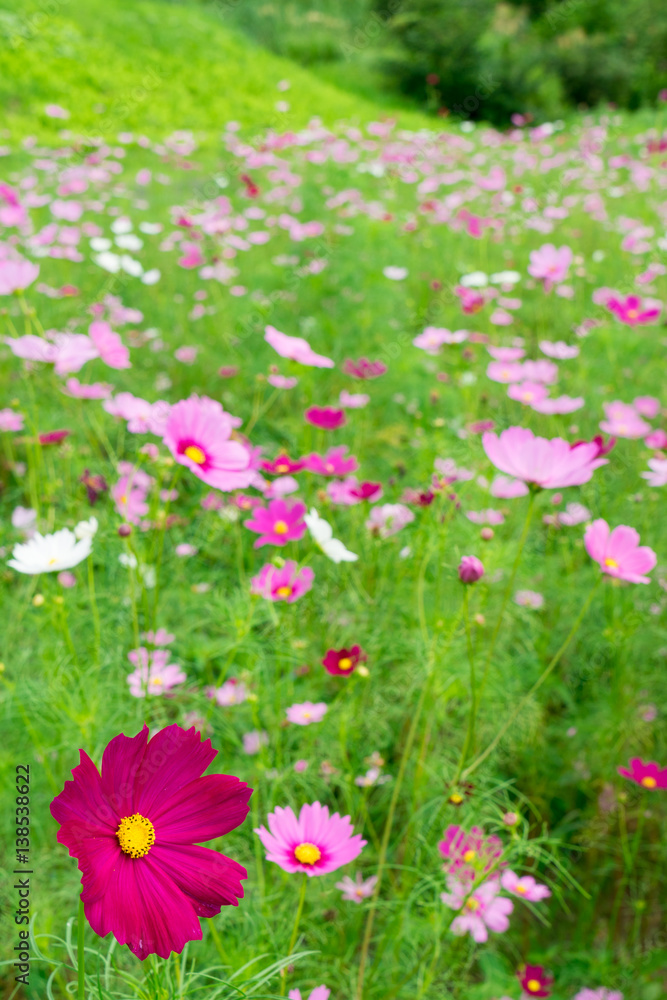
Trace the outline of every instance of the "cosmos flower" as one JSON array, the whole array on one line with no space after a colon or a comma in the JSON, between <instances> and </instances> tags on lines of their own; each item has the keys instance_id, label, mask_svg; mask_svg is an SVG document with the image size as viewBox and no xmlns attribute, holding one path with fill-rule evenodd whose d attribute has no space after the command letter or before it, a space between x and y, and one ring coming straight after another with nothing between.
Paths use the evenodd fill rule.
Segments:
<instances>
[{"instance_id":1,"label":"cosmos flower","mask_svg":"<svg viewBox=\"0 0 667 1000\"><path fill-rule=\"evenodd\" d=\"M512 870L508 869L501 873L500 883L503 889L511 894L524 899L530 902L536 902L551 896L551 891L547 886L537 883L534 877L529 875L519 876Z\"/></svg>"},{"instance_id":2,"label":"cosmos flower","mask_svg":"<svg viewBox=\"0 0 667 1000\"><path fill-rule=\"evenodd\" d=\"M346 359L342 366L342 371L346 374L352 377L363 380L376 378L381 376L387 372L387 366L381 361L371 361L364 357L355 362L350 359Z\"/></svg>"},{"instance_id":3,"label":"cosmos flower","mask_svg":"<svg viewBox=\"0 0 667 1000\"><path fill-rule=\"evenodd\" d=\"M572 445L560 438L548 439L535 436L530 429L515 426L503 431L499 436L492 432L486 432L482 437L482 443L487 456L500 471L528 483L532 483L541 488L550 489L579 485L589 481L595 469L607 463L606 459L598 458L598 449L594 441Z\"/></svg>"},{"instance_id":4,"label":"cosmos flower","mask_svg":"<svg viewBox=\"0 0 667 1000\"><path fill-rule=\"evenodd\" d=\"M43 535L37 532L28 540L15 546L12 553L13 558L7 564L21 574L36 575L48 572L57 572L70 569L82 562L92 551L92 537L89 535L78 540L74 532L65 528L51 534Z\"/></svg>"},{"instance_id":5,"label":"cosmos flower","mask_svg":"<svg viewBox=\"0 0 667 1000\"><path fill-rule=\"evenodd\" d=\"M23 430L24 421L24 417L22 413L15 411L10 408L0 409L0 431L13 432L17 432Z\"/></svg>"},{"instance_id":6,"label":"cosmos flower","mask_svg":"<svg viewBox=\"0 0 667 1000\"><path fill-rule=\"evenodd\" d=\"M376 884L378 880L378 876L374 875L363 881L361 873L357 872L354 882L349 876L344 876L341 881L335 884L336 889L341 890L343 899L357 904L361 903L362 899L369 898L373 893Z\"/></svg>"},{"instance_id":7,"label":"cosmos flower","mask_svg":"<svg viewBox=\"0 0 667 1000\"><path fill-rule=\"evenodd\" d=\"M346 423L346 416L344 410L327 407L323 407L311 406L304 414L306 420L314 426L327 430L331 430L338 429Z\"/></svg>"},{"instance_id":8,"label":"cosmos flower","mask_svg":"<svg viewBox=\"0 0 667 1000\"><path fill-rule=\"evenodd\" d=\"M355 670L359 663L366 661L367 657L359 645L354 645L349 648L343 648L339 650L329 649L321 662L329 674L336 675L349 675Z\"/></svg>"},{"instance_id":9,"label":"cosmos flower","mask_svg":"<svg viewBox=\"0 0 667 1000\"><path fill-rule=\"evenodd\" d=\"M609 990L603 987L596 988L598 989L585 988L579 991L573 998L573 1000L623 1000L623 994L619 991L613 990Z\"/></svg>"},{"instance_id":10,"label":"cosmos flower","mask_svg":"<svg viewBox=\"0 0 667 1000\"><path fill-rule=\"evenodd\" d=\"M288 560L281 569L269 563L263 566L259 574L251 579L251 593L269 600L293 603L311 589L314 578L314 571L309 567L299 568L297 563L292 560Z\"/></svg>"},{"instance_id":11,"label":"cosmos flower","mask_svg":"<svg viewBox=\"0 0 667 1000\"><path fill-rule=\"evenodd\" d=\"M312 453L301 460L304 468L311 472L325 476L344 476L357 470L359 465L355 456L347 454L349 448L345 445L330 448L323 456L316 453Z\"/></svg>"},{"instance_id":12,"label":"cosmos flower","mask_svg":"<svg viewBox=\"0 0 667 1000\"><path fill-rule=\"evenodd\" d=\"M484 567L481 561L476 556L463 556L460 561L458 568L458 575L461 582L465 584L475 583L484 576Z\"/></svg>"},{"instance_id":13,"label":"cosmos flower","mask_svg":"<svg viewBox=\"0 0 667 1000\"><path fill-rule=\"evenodd\" d=\"M370 395L363 393L350 393L344 389L339 393L339 403L342 408L357 409L364 408L370 401Z\"/></svg>"},{"instance_id":14,"label":"cosmos flower","mask_svg":"<svg viewBox=\"0 0 667 1000\"><path fill-rule=\"evenodd\" d=\"M248 449L238 441L229 439L238 420L224 411L220 403L209 398L193 395L188 399L182 400L171 407L164 431L164 442L177 462L185 466L206 484L223 491L247 488L254 480L256 475Z\"/></svg>"},{"instance_id":15,"label":"cosmos flower","mask_svg":"<svg viewBox=\"0 0 667 1000\"><path fill-rule=\"evenodd\" d=\"M227 707L243 703L248 698L248 692L246 686L234 678L230 678L222 684L220 688L208 687L205 690L205 694L210 698L215 700L220 707Z\"/></svg>"},{"instance_id":16,"label":"cosmos flower","mask_svg":"<svg viewBox=\"0 0 667 1000\"><path fill-rule=\"evenodd\" d=\"M538 249L530 252L530 261L527 271L533 277L544 281L545 288L548 289L554 284L565 281L573 258L573 253L570 247L564 246L557 248L552 244L545 244Z\"/></svg>"},{"instance_id":17,"label":"cosmos flower","mask_svg":"<svg viewBox=\"0 0 667 1000\"><path fill-rule=\"evenodd\" d=\"M551 988L555 979L545 971L542 966L532 965L526 965L517 974L521 987L528 996L541 998L548 997L551 993Z\"/></svg>"},{"instance_id":18,"label":"cosmos flower","mask_svg":"<svg viewBox=\"0 0 667 1000\"><path fill-rule=\"evenodd\" d=\"M624 777L647 789L667 788L667 768L661 768L657 763L653 762L644 763L640 758L631 758L629 763L628 768L618 767L616 771Z\"/></svg>"},{"instance_id":19,"label":"cosmos flower","mask_svg":"<svg viewBox=\"0 0 667 1000\"><path fill-rule=\"evenodd\" d=\"M542 339L539 343L540 350L549 357L558 360L566 360L574 358L578 356L580 352L580 348L576 345L569 345L563 341L558 341L554 342Z\"/></svg>"},{"instance_id":20,"label":"cosmos flower","mask_svg":"<svg viewBox=\"0 0 667 1000\"><path fill-rule=\"evenodd\" d=\"M307 341L303 338L288 336L270 325L265 327L265 341L270 344L280 356L293 360L305 366L333 368L335 363L332 359L314 352Z\"/></svg>"},{"instance_id":21,"label":"cosmos flower","mask_svg":"<svg viewBox=\"0 0 667 1000\"><path fill-rule=\"evenodd\" d=\"M128 657L132 663L136 665L135 671L126 677L131 693L134 697L159 696L169 694L173 687L184 682L187 678L185 673L178 664L168 663L171 654L168 650L158 649L150 651L143 646L130 652Z\"/></svg>"},{"instance_id":22,"label":"cosmos flower","mask_svg":"<svg viewBox=\"0 0 667 1000\"><path fill-rule=\"evenodd\" d=\"M272 500L267 507L254 507L251 519L244 521L244 527L261 535L254 543L254 549L267 544L278 546L284 546L287 542L301 539L306 531L306 523L303 518L307 508L302 502L289 503L281 499Z\"/></svg>"},{"instance_id":23,"label":"cosmos flower","mask_svg":"<svg viewBox=\"0 0 667 1000\"><path fill-rule=\"evenodd\" d=\"M263 471L272 474L281 476L294 473L300 471L306 467L306 459L301 459L293 460L287 455L282 453L273 460L260 460L260 466Z\"/></svg>"},{"instance_id":24,"label":"cosmos flower","mask_svg":"<svg viewBox=\"0 0 667 1000\"><path fill-rule=\"evenodd\" d=\"M524 496L529 492L528 488L524 482L518 479L513 479L503 476L496 476L492 482L490 488L491 495L499 499L510 499Z\"/></svg>"},{"instance_id":25,"label":"cosmos flower","mask_svg":"<svg viewBox=\"0 0 667 1000\"><path fill-rule=\"evenodd\" d=\"M414 513L403 504L386 504L379 506L375 506L371 509L370 516L365 523L369 531L384 539L396 534L415 519Z\"/></svg>"},{"instance_id":26,"label":"cosmos flower","mask_svg":"<svg viewBox=\"0 0 667 1000\"><path fill-rule=\"evenodd\" d=\"M293 704L286 709L286 715L289 722L299 725L304 726L322 721L329 707L323 702L315 703L309 702L305 702L300 704Z\"/></svg>"},{"instance_id":27,"label":"cosmos flower","mask_svg":"<svg viewBox=\"0 0 667 1000\"><path fill-rule=\"evenodd\" d=\"M321 985L314 988L309 995L308 1000L328 1000L331 991L324 985ZM301 994L299 989L293 989L289 991L288 996L289 1000L302 1000Z\"/></svg>"},{"instance_id":28,"label":"cosmos flower","mask_svg":"<svg viewBox=\"0 0 667 1000\"><path fill-rule=\"evenodd\" d=\"M459 936L469 933L476 943L484 943L488 938L488 930L499 933L505 932L509 926L509 914L513 911L514 905L511 900L499 895L500 885L498 880L492 879L481 884L471 894L469 884L460 881L450 875L447 879L448 892L441 894L441 901L450 908L463 911L452 921L451 932Z\"/></svg>"},{"instance_id":29,"label":"cosmos flower","mask_svg":"<svg viewBox=\"0 0 667 1000\"><path fill-rule=\"evenodd\" d=\"M619 401L615 401L611 403L604 404L606 419L600 422L600 427L604 432L614 436L630 439L636 439L646 436L651 430L651 426L644 421L633 406Z\"/></svg>"},{"instance_id":30,"label":"cosmos flower","mask_svg":"<svg viewBox=\"0 0 667 1000\"><path fill-rule=\"evenodd\" d=\"M648 460L649 471L641 472L640 475L653 487L659 487L667 485L667 459L653 458Z\"/></svg>"},{"instance_id":31,"label":"cosmos flower","mask_svg":"<svg viewBox=\"0 0 667 1000\"><path fill-rule=\"evenodd\" d=\"M188 941L203 938L198 918L217 915L223 905L237 905L244 892L240 881L248 876L245 868L219 853L196 844L228 834L245 820L251 789L235 777L218 774L200 776L217 755L209 740L203 741L199 733L171 724L149 739L146 725L133 739L121 734L110 741L103 754L101 775L87 754L81 749L81 763L72 770L73 778L51 804L51 814L61 825L57 838L77 860L82 876L82 896L85 915L93 930L102 937L110 933L142 960L152 953L167 959L172 951L180 952Z\"/></svg>"},{"instance_id":32,"label":"cosmos flower","mask_svg":"<svg viewBox=\"0 0 667 1000\"><path fill-rule=\"evenodd\" d=\"M634 528L620 524L612 530L604 519L597 519L587 527L584 536L584 544L590 557L599 564L603 573L627 582L647 584L651 582L647 575L657 564L657 556L651 548L646 546L639 546L640 536Z\"/></svg>"},{"instance_id":33,"label":"cosmos flower","mask_svg":"<svg viewBox=\"0 0 667 1000\"><path fill-rule=\"evenodd\" d=\"M544 598L542 594L529 590L518 590L514 596L514 600L517 605L534 609L541 609L544 605Z\"/></svg>"},{"instance_id":34,"label":"cosmos flower","mask_svg":"<svg viewBox=\"0 0 667 1000\"><path fill-rule=\"evenodd\" d=\"M0 295L9 295L18 291L22 291L31 284L39 276L39 266L25 259L16 260L5 258L0 260Z\"/></svg>"},{"instance_id":35,"label":"cosmos flower","mask_svg":"<svg viewBox=\"0 0 667 1000\"><path fill-rule=\"evenodd\" d=\"M323 875L332 872L358 857L366 843L359 834L354 835L350 816L342 817L337 813L330 816L328 807L316 802L303 805L297 818L290 807L278 807L267 816L269 829L262 827L255 830L267 852L267 860L275 863L288 873L304 872L310 877Z\"/></svg>"},{"instance_id":36,"label":"cosmos flower","mask_svg":"<svg viewBox=\"0 0 667 1000\"><path fill-rule=\"evenodd\" d=\"M459 825L449 825L444 833L444 839L438 844L438 848L445 861L444 870L459 880L474 881L478 874L488 872L493 868L501 867L502 843L499 838L493 835L486 835L481 828L473 826L469 832Z\"/></svg>"},{"instance_id":37,"label":"cosmos flower","mask_svg":"<svg viewBox=\"0 0 667 1000\"><path fill-rule=\"evenodd\" d=\"M631 327L654 323L659 317L662 310L661 303L654 300L643 302L639 296L629 295L624 298L616 294L612 294L605 303L610 312L622 323Z\"/></svg>"}]
</instances>

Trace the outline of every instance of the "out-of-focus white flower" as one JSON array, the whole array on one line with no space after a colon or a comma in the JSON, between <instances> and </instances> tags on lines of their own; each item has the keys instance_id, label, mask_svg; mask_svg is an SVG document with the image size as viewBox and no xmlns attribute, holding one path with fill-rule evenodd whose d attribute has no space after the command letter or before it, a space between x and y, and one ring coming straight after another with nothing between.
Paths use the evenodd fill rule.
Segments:
<instances>
[{"instance_id":1,"label":"out-of-focus white flower","mask_svg":"<svg viewBox=\"0 0 667 1000\"><path fill-rule=\"evenodd\" d=\"M14 547L12 557L7 564L21 574L34 575L46 572L58 572L72 568L84 560L90 553L92 546L92 537L87 537L78 541L73 531L66 528L51 534L42 535L38 532L29 540Z\"/></svg>"},{"instance_id":2,"label":"out-of-focus white flower","mask_svg":"<svg viewBox=\"0 0 667 1000\"><path fill-rule=\"evenodd\" d=\"M358 555L348 550L340 540L333 538L333 529L327 521L320 517L316 509L311 508L310 512L303 517L314 541L329 558L336 563L357 561Z\"/></svg>"},{"instance_id":3,"label":"out-of-focus white flower","mask_svg":"<svg viewBox=\"0 0 667 1000\"><path fill-rule=\"evenodd\" d=\"M92 539L95 535L98 529L98 522L96 517L92 516L87 520L81 521L75 526L74 531L76 538L80 540L86 538Z\"/></svg>"}]
</instances>

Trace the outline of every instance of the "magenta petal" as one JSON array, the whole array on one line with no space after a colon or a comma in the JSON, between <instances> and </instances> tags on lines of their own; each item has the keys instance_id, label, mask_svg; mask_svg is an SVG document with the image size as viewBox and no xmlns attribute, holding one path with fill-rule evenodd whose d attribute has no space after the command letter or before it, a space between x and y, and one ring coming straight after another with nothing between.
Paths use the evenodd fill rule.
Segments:
<instances>
[{"instance_id":1,"label":"magenta petal","mask_svg":"<svg viewBox=\"0 0 667 1000\"><path fill-rule=\"evenodd\" d=\"M172 951L180 952L189 940L200 940L203 934L191 900L164 874L158 874L142 859L132 859L121 852L108 880L106 894L94 901L84 902L85 915L94 931L101 937L111 932L120 944L126 944L141 961L151 953L166 959Z\"/></svg>"},{"instance_id":2,"label":"magenta petal","mask_svg":"<svg viewBox=\"0 0 667 1000\"><path fill-rule=\"evenodd\" d=\"M166 799L200 776L217 754L208 739L204 741L194 727L187 731L174 724L160 731L148 743L141 767L135 775L135 808L131 811L136 811L151 818Z\"/></svg>"},{"instance_id":3,"label":"magenta petal","mask_svg":"<svg viewBox=\"0 0 667 1000\"><path fill-rule=\"evenodd\" d=\"M112 806L121 818L134 813L135 782L141 768L148 739L148 728L145 724L142 731L132 738L120 734L110 741L105 750L102 758L101 779L102 789Z\"/></svg>"},{"instance_id":4,"label":"magenta petal","mask_svg":"<svg viewBox=\"0 0 667 1000\"><path fill-rule=\"evenodd\" d=\"M206 917L217 915L223 905L238 905L238 899L244 896L241 880L247 878L247 871L243 866L215 851L199 846L182 846L174 847L160 843L152 848L147 859L156 880L166 879L172 881L192 900L196 914Z\"/></svg>"},{"instance_id":5,"label":"magenta petal","mask_svg":"<svg viewBox=\"0 0 667 1000\"><path fill-rule=\"evenodd\" d=\"M96 834L115 832L120 818L103 792L101 778L94 764L85 752L80 750L80 763L72 770L73 780L65 783L64 790L51 802L51 813L59 823L64 824L70 821L83 821L96 829ZM70 846L65 840L60 841Z\"/></svg>"},{"instance_id":6,"label":"magenta petal","mask_svg":"<svg viewBox=\"0 0 667 1000\"><path fill-rule=\"evenodd\" d=\"M82 875L82 895L84 902L96 900L104 894L115 867L121 854L121 850L115 834L101 836L97 828L79 820L64 823L57 835L57 841L68 847L70 855L78 859L78 867Z\"/></svg>"},{"instance_id":7,"label":"magenta petal","mask_svg":"<svg viewBox=\"0 0 667 1000\"><path fill-rule=\"evenodd\" d=\"M236 777L224 775L210 775L193 780L173 794L168 793L150 815L156 827L157 841L161 844L191 844L210 840L229 833L244 821L249 811L248 801L253 791Z\"/></svg>"}]
</instances>

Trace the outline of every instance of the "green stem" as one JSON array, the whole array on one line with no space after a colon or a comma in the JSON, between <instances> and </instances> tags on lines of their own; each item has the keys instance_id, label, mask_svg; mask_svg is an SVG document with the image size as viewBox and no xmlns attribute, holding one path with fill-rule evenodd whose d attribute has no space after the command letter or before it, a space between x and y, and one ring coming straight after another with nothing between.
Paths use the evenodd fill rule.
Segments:
<instances>
[{"instance_id":1,"label":"green stem","mask_svg":"<svg viewBox=\"0 0 667 1000\"><path fill-rule=\"evenodd\" d=\"M531 489L525 521L519 541L515 559L503 598L501 608L494 629L484 667L479 693L479 701L482 698L486 684L488 673L505 612L514 583L525 543L527 538L533 514L536 492Z\"/></svg>"},{"instance_id":2,"label":"green stem","mask_svg":"<svg viewBox=\"0 0 667 1000\"><path fill-rule=\"evenodd\" d=\"M474 748L474 734L477 711L477 700L476 679L469 613L468 588L465 584L463 605L464 611L468 656L470 671L470 710L467 730L456 774L454 780L454 785L458 782L471 746Z\"/></svg>"},{"instance_id":3,"label":"green stem","mask_svg":"<svg viewBox=\"0 0 667 1000\"><path fill-rule=\"evenodd\" d=\"M95 643L95 662L98 668L100 664L101 642L101 632L99 612L97 605L95 590L93 560L92 555L88 556L88 580L89 594L94 627Z\"/></svg>"},{"instance_id":4,"label":"green stem","mask_svg":"<svg viewBox=\"0 0 667 1000\"><path fill-rule=\"evenodd\" d=\"M304 872L302 880L298 904L287 956L288 957L292 954L297 939L300 920L302 914L305 898L308 875ZM281 987L284 992L287 970L287 965L281 970Z\"/></svg>"},{"instance_id":5,"label":"green stem","mask_svg":"<svg viewBox=\"0 0 667 1000\"><path fill-rule=\"evenodd\" d=\"M79 901L78 918L78 941L77 945L78 965L78 983L77 1000L85 1000L85 973L84 950L85 921L84 906L81 897Z\"/></svg>"},{"instance_id":6,"label":"green stem","mask_svg":"<svg viewBox=\"0 0 667 1000\"><path fill-rule=\"evenodd\" d=\"M574 636L593 599L602 578L599 576L565 640L538 679L525 696L520 700L508 719L482 754L474 760L472 764L463 772L462 777L466 778L476 770L479 766L493 751L532 697L554 670Z\"/></svg>"}]
</instances>

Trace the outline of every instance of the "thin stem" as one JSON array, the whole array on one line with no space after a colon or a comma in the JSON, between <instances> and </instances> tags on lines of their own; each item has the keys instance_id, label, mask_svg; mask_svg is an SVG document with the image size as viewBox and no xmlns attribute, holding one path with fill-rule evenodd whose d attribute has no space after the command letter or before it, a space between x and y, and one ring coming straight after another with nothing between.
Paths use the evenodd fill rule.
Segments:
<instances>
[{"instance_id":1,"label":"thin stem","mask_svg":"<svg viewBox=\"0 0 667 1000\"><path fill-rule=\"evenodd\" d=\"M599 576L565 640L536 682L518 703L515 709L485 750L463 773L461 777L466 778L476 770L479 766L493 751L519 715L527 703L553 671L573 638L591 603L602 578Z\"/></svg>"},{"instance_id":2,"label":"thin stem","mask_svg":"<svg viewBox=\"0 0 667 1000\"><path fill-rule=\"evenodd\" d=\"M213 918L208 918L208 924L217 950L224 965L227 965L222 943L220 936L214 922Z\"/></svg>"},{"instance_id":3,"label":"thin stem","mask_svg":"<svg viewBox=\"0 0 667 1000\"><path fill-rule=\"evenodd\" d=\"M514 583L516 575L531 523L536 493L531 489L528 507L524 524L518 545L515 559L504 595L501 607L491 639L484 667L479 693L479 700L481 700L486 684L488 673L505 612Z\"/></svg>"},{"instance_id":4,"label":"thin stem","mask_svg":"<svg viewBox=\"0 0 667 1000\"><path fill-rule=\"evenodd\" d=\"M288 958L292 953L297 939L300 920L304 905L308 876L304 872L302 880L297 910L287 955ZM281 987L284 992L287 970L287 965L281 970Z\"/></svg>"},{"instance_id":5,"label":"thin stem","mask_svg":"<svg viewBox=\"0 0 667 1000\"><path fill-rule=\"evenodd\" d=\"M78 939L77 943L78 967L78 983L77 1000L85 1000L85 972L84 953L85 923L84 904L80 897L78 912Z\"/></svg>"},{"instance_id":6,"label":"thin stem","mask_svg":"<svg viewBox=\"0 0 667 1000\"><path fill-rule=\"evenodd\" d=\"M477 700L476 679L469 613L468 586L464 584L464 598L463 602L468 656L470 672L470 710L467 730L456 774L453 783L457 783L466 761L468 753L472 746L474 751L474 734L477 711Z\"/></svg>"},{"instance_id":7,"label":"thin stem","mask_svg":"<svg viewBox=\"0 0 667 1000\"><path fill-rule=\"evenodd\" d=\"M93 560L92 555L88 556L88 583L90 602L93 620L95 640L95 661L98 667L100 663L101 639L101 632L99 612L97 605L95 590Z\"/></svg>"}]
</instances>

